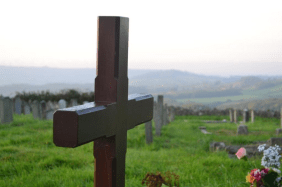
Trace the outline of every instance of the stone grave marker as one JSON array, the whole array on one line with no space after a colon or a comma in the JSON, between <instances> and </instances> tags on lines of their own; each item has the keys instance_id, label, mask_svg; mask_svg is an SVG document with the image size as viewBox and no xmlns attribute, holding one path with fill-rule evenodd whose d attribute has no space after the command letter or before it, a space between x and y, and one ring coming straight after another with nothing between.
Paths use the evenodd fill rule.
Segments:
<instances>
[{"instance_id":1,"label":"stone grave marker","mask_svg":"<svg viewBox=\"0 0 282 187\"><path fill-rule=\"evenodd\" d=\"M56 146L73 148L94 140L94 154L95 160L94 183L94 187L112 187L116 186L125 187L125 162L127 135L127 131L140 124L150 121L153 116L153 97L149 94L138 94L128 95L128 80L127 76L128 58L128 41L129 19L124 17L112 17L102 16L98 18L98 41L97 64L97 76L95 80L95 105L94 102L83 105L67 108L57 110L54 114L53 131L53 140Z\"/></svg>"},{"instance_id":2,"label":"stone grave marker","mask_svg":"<svg viewBox=\"0 0 282 187\"><path fill-rule=\"evenodd\" d=\"M151 144L153 142L152 127L152 121L148 121L150 122L146 122L145 125L145 130L146 142L147 144Z\"/></svg>"},{"instance_id":3,"label":"stone grave marker","mask_svg":"<svg viewBox=\"0 0 282 187\"><path fill-rule=\"evenodd\" d=\"M70 104L71 102L71 107L76 106L78 105L77 100L78 99L71 99Z\"/></svg>"},{"instance_id":4,"label":"stone grave marker","mask_svg":"<svg viewBox=\"0 0 282 187\"><path fill-rule=\"evenodd\" d=\"M40 105L38 101L36 100L35 99L32 103L32 112L34 119L41 119L40 106L38 105Z\"/></svg>"},{"instance_id":5,"label":"stone grave marker","mask_svg":"<svg viewBox=\"0 0 282 187\"><path fill-rule=\"evenodd\" d=\"M234 119L233 116L234 118L233 113L234 113L232 109L230 109L229 112L230 118L230 122L234 122Z\"/></svg>"},{"instance_id":6,"label":"stone grave marker","mask_svg":"<svg viewBox=\"0 0 282 187\"><path fill-rule=\"evenodd\" d=\"M169 120L170 122L174 121L175 111L174 107L172 106L170 107L169 108Z\"/></svg>"},{"instance_id":7,"label":"stone grave marker","mask_svg":"<svg viewBox=\"0 0 282 187\"><path fill-rule=\"evenodd\" d=\"M163 125L167 125L168 124L167 115L168 114L167 111L167 105L166 103L163 107Z\"/></svg>"},{"instance_id":8,"label":"stone grave marker","mask_svg":"<svg viewBox=\"0 0 282 187\"><path fill-rule=\"evenodd\" d=\"M278 146L282 146L282 138L270 138L270 140L268 140L271 146L275 146L275 144L280 145Z\"/></svg>"},{"instance_id":9,"label":"stone grave marker","mask_svg":"<svg viewBox=\"0 0 282 187\"><path fill-rule=\"evenodd\" d=\"M280 117L280 127L282 130L282 108L281 106Z\"/></svg>"},{"instance_id":10,"label":"stone grave marker","mask_svg":"<svg viewBox=\"0 0 282 187\"><path fill-rule=\"evenodd\" d=\"M153 114L153 119L155 120L156 119L157 107L157 103L158 102L154 101Z\"/></svg>"},{"instance_id":11,"label":"stone grave marker","mask_svg":"<svg viewBox=\"0 0 282 187\"><path fill-rule=\"evenodd\" d=\"M248 109L244 109L243 112L243 123L249 122L249 114Z\"/></svg>"},{"instance_id":12,"label":"stone grave marker","mask_svg":"<svg viewBox=\"0 0 282 187\"><path fill-rule=\"evenodd\" d=\"M49 120L53 120L53 115L55 111L55 109L54 104L50 101L49 100L46 104L46 119Z\"/></svg>"},{"instance_id":13,"label":"stone grave marker","mask_svg":"<svg viewBox=\"0 0 282 187\"><path fill-rule=\"evenodd\" d=\"M234 120L233 118L235 124L236 123L238 122L237 114L237 110L234 110Z\"/></svg>"},{"instance_id":14,"label":"stone grave marker","mask_svg":"<svg viewBox=\"0 0 282 187\"><path fill-rule=\"evenodd\" d=\"M22 102L20 98L18 97L16 97L15 100L15 107L14 105L15 109L15 113L19 115L22 113Z\"/></svg>"},{"instance_id":15,"label":"stone grave marker","mask_svg":"<svg viewBox=\"0 0 282 187\"><path fill-rule=\"evenodd\" d=\"M251 110L251 122L254 123L255 117L254 110Z\"/></svg>"},{"instance_id":16,"label":"stone grave marker","mask_svg":"<svg viewBox=\"0 0 282 187\"><path fill-rule=\"evenodd\" d=\"M241 134L247 135L248 133L248 127L245 125L239 125L237 129L237 135L243 135Z\"/></svg>"},{"instance_id":17,"label":"stone grave marker","mask_svg":"<svg viewBox=\"0 0 282 187\"><path fill-rule=\"evenodd\" d=\"M8 97L2 97L2 99L0 99L0 120L1 124L8 123L14 122L13 121L13 101Z\"/></svg>"},{"instance_id":18,"label":"stone grave marker","mask_svg":"<svg viewBox=\"0 0 282 187\"><path fill-rule=\"evenodd\" d=\"M30 107L28 103L27 102L23 102L24 110L24 114L26 115L31 113Z\"/></svg>"},{"instance_id":19,"label":"stone grave marker","mask_svg":"<svg viewBox=\"0 0 282 187\"><path fill-rule=\"evenodd\" d=\"M59 109L62 109L67 107L67 103L64 99L60 99L58 103L59 105Z\"/></svg>"},{"instance_id":20,"label":"stone grave marker","mask_svg":"<svg viewBox=\"0 0 282 187\"><path fill-rule=\"evenodd\" d=\"M41 119L46 119L46 103L43 99L40 103L40 107L39 107L41 115Z\"/></svg>"},{"instance_id":21,"label":"stone grave marker","mask_svg":"<svg viewBox=\"0 0 282 187\"><path fill-rule=\"evenodd\" d=\"M155 122L156 134L158 136L162 135L161 134L161 129L163 122L163 95L158 95L157 110Z\"/></svg>"}]
</instances>

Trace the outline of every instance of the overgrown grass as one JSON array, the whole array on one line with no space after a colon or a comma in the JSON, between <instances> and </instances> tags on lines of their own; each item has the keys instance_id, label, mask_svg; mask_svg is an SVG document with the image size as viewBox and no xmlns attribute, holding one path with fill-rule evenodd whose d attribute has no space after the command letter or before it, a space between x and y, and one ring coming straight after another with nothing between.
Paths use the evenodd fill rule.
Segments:
<instances>
[{"instance_id":1,"label":"overgrown grass","mask_svg":"<svg viewBox=\"0 0 282 187\"><path fill-rule=\"evenodd\" d=\"M248 186L245 182L245 177L250 170L260 166L260 158L252 158L247 162L229 158L227 152L209 152L209 144L213 141L224 141L227 145L234 144L246 144L256 141L266 141L271 137L275 137L275 129L279 127L279 120L275 119L265 119L257 117L255 123L247 123L250 134L247 136L236 136L237 125L228 123L218 124L205 124L200 120L217 120L228 119L228 116L176 116L175 121L166 126L162 127L162 135L159 137L155 136L155 129L153 123L153 131L154 137L152 145L146 145L145 140L145 128L144 123L127 132L126 181L126 187L142 187L141 182L147 172L151 172L155 173L158 171L164 174L167 170L173 172L180 176L180 186L194 186L223 187ZM41 187L49 186L56 187L92 187L94 172L93 143L89 143L74 149L57 147L53 144L52 135L52 121L41 120L34 120L32 115L14 115L14 123L8 124L0 125L0 186ZM214 134L208 135L202 134L198 128L203 125Z\"/></svg>"}]
</instances>

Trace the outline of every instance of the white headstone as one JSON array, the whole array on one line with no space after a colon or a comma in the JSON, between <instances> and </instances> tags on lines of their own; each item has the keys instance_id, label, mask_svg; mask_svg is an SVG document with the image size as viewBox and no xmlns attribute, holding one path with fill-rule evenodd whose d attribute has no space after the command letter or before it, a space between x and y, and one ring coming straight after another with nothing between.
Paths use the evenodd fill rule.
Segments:
<instances>
[{"instance_id":1,"label":"white headstone","mask_svg":"<svg viewBox=\"0 0 282 187\"><path fill-rule=\"evenodd\" d=\"M62 100L59 100L58 105L59 103L59 109L67 108L66 107L67 103L66 102L64 99L60 99Z\"/></svg>"}]
</instances>

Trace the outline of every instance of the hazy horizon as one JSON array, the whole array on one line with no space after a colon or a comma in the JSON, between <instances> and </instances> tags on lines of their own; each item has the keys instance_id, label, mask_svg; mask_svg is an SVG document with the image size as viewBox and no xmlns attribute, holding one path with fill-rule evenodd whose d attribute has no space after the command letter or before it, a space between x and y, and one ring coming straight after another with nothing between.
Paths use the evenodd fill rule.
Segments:
<instances>
[{"instance_id":1,"label":"hazy horizon","mask_svg":"<svg viewBox=\"0 0 282 187\"><path fill-rule=\"evenodd\" d=\"M197 74L227 77L232 76L280 76L282 65L282 13L281 8L282 2L278 0L266 1L228 1L220 0L210 1L206 0L194 1L175 1L168 3L161 1L143 1L137 4L131 1L118 1L96 2L89 0L79 2L63 0L59 1L51 0L46 2L31 0L22 1L18 0L0 2L0 22L1 26L0 35L0 65L11 66L65 68L79 69L96 67L97 29L97 16L118 16L129 17L129 50L128 69L145 69L166 70L173 69Z\"/></svg>"}]
</instances>

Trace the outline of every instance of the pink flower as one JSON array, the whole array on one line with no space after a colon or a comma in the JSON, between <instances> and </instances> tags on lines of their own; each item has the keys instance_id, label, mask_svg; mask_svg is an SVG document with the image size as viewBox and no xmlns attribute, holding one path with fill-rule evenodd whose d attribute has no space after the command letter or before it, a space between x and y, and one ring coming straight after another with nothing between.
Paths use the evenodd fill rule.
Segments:
<instances>
[{"instance_id":1,"label":"pink flower","mask_svg":"<svg viewBox=\"0 0 282 187\"><path fill-rule=\"evenodd\" d=\"M239 159L244 158L242 157L246 156L246 149L242 147L243 148L241 148L237 151L236 155L238 158Z\"/></svg>"}]
</instances>

